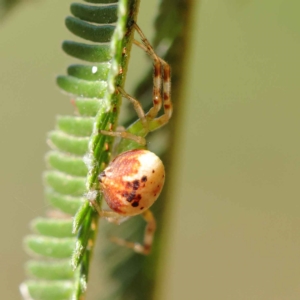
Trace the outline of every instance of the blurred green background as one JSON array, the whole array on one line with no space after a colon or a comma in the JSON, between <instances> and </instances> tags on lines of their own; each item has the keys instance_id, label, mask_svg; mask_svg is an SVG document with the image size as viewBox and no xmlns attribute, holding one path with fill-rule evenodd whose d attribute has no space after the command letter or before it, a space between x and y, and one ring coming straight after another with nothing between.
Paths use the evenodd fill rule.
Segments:
<instances>
[{"instance_id":1,"label":"blurred green background","mask_svg":"<svg viewBox=\"0 0 300 300\"><path fill-rule=\"evenodd\" d=\"M214 1L197 1L194 11L184 95L180 130L176 133L175 156L176 172L167 175L172 185L172 204L167 228L164 262L159 280L160 288L155 299L162 300L201 299L210 300L295 300L300 298L300 225L299 210L300 144L299 140L300 78L300 2L296 0L218 0ZM67 96L61 94L54 83L56 75L65 73L66 67L76 61L63 53L59 47L63 39L77 40L64 28L64 17L68 15L71 1L51 0L25 1L13 11L0 23L0 79L1 193L2 205L1 209L0 288L3 299L19 299L18 286L24 279L23 264L28 258L22 247L22 237L29 233L28 225L31 219L45 212L41 174L45 168L43 158L47 148L45 134L54 127L55 114L71 114L72 109ZM131 91L136 83L150 63L142 52L135 49L131 60L127 90ZM152 37L156 2L143 0L140 7L139 23L148 37ZM90 285L98 286L95 279Z\"/></svg>"}]
</instances>

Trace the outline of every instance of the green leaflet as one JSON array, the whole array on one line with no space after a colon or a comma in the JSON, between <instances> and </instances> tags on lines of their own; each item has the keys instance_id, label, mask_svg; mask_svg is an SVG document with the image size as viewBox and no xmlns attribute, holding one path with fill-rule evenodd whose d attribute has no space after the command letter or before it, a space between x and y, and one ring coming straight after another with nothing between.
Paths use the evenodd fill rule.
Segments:
<instances>
[{"instance_id":1,"label":"green leaflet","mask_svg":"<svg viewBox=\"0 0 300 300\"><path fill-rule=\"evenodd\" d=\"M57 130L58 131L53 131L49 133L49 138L50 146L54 149L56 149L60 151L72 154L82 156L87 152L89 139L88 137L80 137L80 138L68 135L62 132Z\"/></svg>"},{"instance_id":2,"label":"green leaflet","mask_svg":"<svg viewBox=\"0 0 300 300\"><path fill-rule=\"evenodd\" d=\"M62 46L63 50L68 54L76 58L77 58L91 62L94 62L99 63L108 61L112 59L110 46L108 45L87 45L87 44L70 41L65 41Z\"/></svg>"},{"instance_id":3,"label":"green leaflet","mask_svg":"<svg viewBox=\"0 0 300 300\"><path fill-rule=\"evenodd\" d=\"M39 235L33 235L26 237L25 242L27 249L32 252L46 257L53 258L64 259L70 257L73 251L75 244L75 238L57 238Z\"/></svg>"},{"instance_id":4,"label":"green leaflet","mask_svg":"<svg viewBox=\"0 0 300 300\"><path fill-rule=\"evenodd\" d=\"M91 134L92 132L94 119L92 118L88 118L64 116L58 116L57 121L57 125L60 130L70 135L79 136L83 136L83 137Z\"/></svg>"},{"instance_id":5,"label":"green leaflet","mask_svg":"<svg viewBox=\"0 0 300 300\"><path fill-rule=\"evenodd\" d=\"M63 173L56 171L47 171L44 175L44 179L45 185L51 187L54 191L63 195L80 196L84 194L86 190L85 185L85 178L83 177L79 177L81 178L71 176L67 176Z\"/></svg>"},{"instance_id":6,"label":"green leaflet","mask_svg":"<svg viewBox=\"0 0 300 300\"><path fill-rule=\"evenodd\" d=\"M26 265L26 270L29 275L33 277L38 278L45 280L70 280L74 277L74 273L71 267L69 259L64 259L66 260L50 261L29 260Z\"/></svg>"},{"instance_id":7,"label":"green leaflet","mask_svg":"<svg viewBox=\"0 0 300 300\"><path fill-rule=\"evenodd\" d=\"M87 172L87 168L83 161L81 157L69 155L65 153L63 153L56 151L50 151L46 156L46 162L53 168L64 173L75 176L79 176L83 177L86 176Z\"/></svg>"},{"instance_id":8,"label":"green leaflet","mask_svg":"<svg viewBox=\"0 0 300 300\"><path fill-rule=\"evenodd\" d=\"M87 23L86 22L73 17L67 17L65 21L66 27L73 33L78 36L83 38L94 42L105 43L110 41L115 29L115 26L111 25L101 26L100 28L99 26Z\"/></svg>"},{"instance_id":9,"label":"green leaflet","mask_svg":"<svg viewBox=\"0 0 300 300\"><path fill-rule=\"evenodd\" d=\"M67 68L68 75L72 76L89 81L103 81L107 79L108 73L110 69L110 63L103 63L99 64L96 64L92 66L82 65L72 65ZM98 110L98 109L94 112L93 116L95 116ZM89 99L85 99L86 101Z\"/></svg>"},{"instance_id":10,"label":"green leaflet","mask_svg":"<svg viewBox=\"0 0 300 300\"><path fill-rule=\"evenodd\" d=\"M75 99L75 104L79 114L82 116L95 116L97 112L100 108L101 106L101 102L97 100L93 99L92 99L79 98Z\"/></svg>"},{"instance_id":11,"label":"green leaflet","mask_svg":"<svg viewBox=\"0 0 300 300\"><path fill-rule=\"evenodd\" d=\"M74 286L71 281L50 281L52 282L46 281L37 281L31 280L23 283L20 288L22 295L28 299L59 300L67 300L71 299Z\"/></svg>"},{"instance_id":12,"label":"green leaflet","mask_svg":"<svg viewBox=\"0 0 300 300\"><path fill-rule=\"evenodd\" d=\"M57 79L57 83L59 86L61 88L66 92L72 95L75 95L80 97L95 98L103 98L106 90L107 88L106 82L97 81L97 82L90 81L79 79L75 77L67 76L59 76ZM73 51L76 55L78 50L79 49L75 48L77 49Z\"/></svg>"},{"instance_id":13,"label":"green leaflet","mask_svg":"<svg viewBox=\"0 0 300 300\"><path fill-rule=\"evenodd\" d=\"M71 11L74 16L82 20L95 23L102 24L107 24L117 22L118 18L118 6L116 5L102 6L96 6L86 5L78 3L73 3L71 6ZM119 1L120 6L119 7L122 5L126 5L127 2L123 1Z\"/></svg>"},{"instance_id":14,"label":"green leaflet","mask_svg":"<svg viewBox=\"0 0 300 300\"><path fill-rule=\"evenodd\" d=\"M86 199L83 197L77 197L66 195L59 194L53 191L53 190L49 188L45 190L45 195L48 202L51 206L56 208L60 211L71 216L72 215L73 215L77 212L79 208Z\"/></svg>"},{"instance_id":15,"label":"green leaflet","mask_svg":"<svg viewBox=\"0 0 300 300\"><path fill-rule=\"evenodd\" d=\"M37 218L33 220L31 224L32 230L44 236L50 236L60 238L73 237L72 230L72 220L68 219L64 219L60 220L51 218Z\"/></svg>"}]
</instances>

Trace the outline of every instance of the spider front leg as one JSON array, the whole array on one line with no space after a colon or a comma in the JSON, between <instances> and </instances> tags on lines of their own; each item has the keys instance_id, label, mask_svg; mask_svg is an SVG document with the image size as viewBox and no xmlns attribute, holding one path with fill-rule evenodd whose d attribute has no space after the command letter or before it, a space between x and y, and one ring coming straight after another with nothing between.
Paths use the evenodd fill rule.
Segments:
<instances>
[{"instance_id":1,"label":"spider front leg","mask_svg":"<svg viewBox=\"0 0 300 300\"><path fill-rule=\"evenodd\" d=\"M135 22L133 26L141 37L142 43L134 40L134 43L146 52L153 60L154 71L153 72L153 106L146 115L139 101L125 92L121 87L118 87L118 92L120 92L124 98L128 99L132 103L139 118L137 122L142 124L143 130L139 132L139 136L130 132L131 127L137 126L135 122L127 131L122 132L118 131L114 132L101 130L100 133L116 137L121 137L132 140L141 145L146 145L145 137L149 132L154 131L166 124L170 119L172 114L171 89L171 72L169 64L167 63L157 55L147 39L146 38L141 30ZM164 114L158 117L156 116L160 110L163 104Z\"/></svg>"},{"instance_id":2,"label":"spider front leg","mask_svg":"<svg viewBox=\"0 0 300 300\"><path fill-rule=\"evenodd\" d=\"M140 36L143 43L134 40L134 44L135 44L146 52L153 60L153 97L152 95L153 106L146 115L139 101L125 92L121 87L118 87L118 92L120 92L124 98L128 99L132 103L139 118L139 120L131 126L124 132L100 131L104 134L117 137L122 137L133 140L142 145L147 144L144 138L149 132L157 130L168 122L172 115L173 108L171 98L171 70L170 65L158 56L141 30L135 22L134 27ZM133 134L130 131L134 132L139 123L142 124L143 130L138 129L139 135ZM157 117L159 111L163 105L164 112L161 116Z\"/></svg>"},{"instance_id":3,"label":"spider front leg","mask_svg":"<svg viewBox=\"0 0 300 300\"><path fill-rule=\"evenodd\" d=\"M171 99L171 72L170 65L158 56L138 25L135 22L134 27L140 36L142 41L142 44L134 39L134 43L145 51L153 60L154 71L153 72L153 106L146 115L149 131L153 131L161 127L167 123L171 117L173 109ZM161 107L163 103L164 114L156 119L156 117Z\"/></svg>"}]
</instances>

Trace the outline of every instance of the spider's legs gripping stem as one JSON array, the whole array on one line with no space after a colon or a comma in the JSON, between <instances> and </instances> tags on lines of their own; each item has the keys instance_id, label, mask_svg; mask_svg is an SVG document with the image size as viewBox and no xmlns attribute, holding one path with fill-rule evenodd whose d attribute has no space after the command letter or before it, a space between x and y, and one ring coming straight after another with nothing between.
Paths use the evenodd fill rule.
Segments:
<instances>
[{"instance_id":1,"label":"spider's legs gripping stem","mask_svg":"<svg viewBox=\"0 0 300 300\"><path fill-rule=\"evenodd\" d=\"M123 97L128 99L132 103L139 118L139 121L143 128L143 132L140 132L140 136L127 131L115 131L117 132L102 130L98 132L109 136L120 137L132 140L143 146L146 145L145 137L149 132L154 131L166 124L169 120L172 114L171 89L171 72L169 64L167 63L157 55L147 39L136 23L132 24L140 36L142 43L134 40L134 43L142 49L152 58L154 67L153 76L153 98L152 96L153 106L146 115L139 101L128 94L120 87L117 88L118 92L122 94ZM161 116L157 117L162 105L163 105L164 112Z\"/></svg>"},{"instance_id":2,"label":"spider's legs gripping stem","mask_svg":"<svg viewBox=\"0 0 300 300\"><path fill-rule=\"evenodd\" d=\"M133 105L136 112L143 126L145 135L149 132L148 123L145 113L139 101L134 98L128 94L120 87L118 87L118 92L122 94L122 96L129 100ZM146 140L144 137L137 135L131 133L127 131L115 131L99 130L99 133L110 136L115 137L121 137L123 138L132 140L141 145L144 146L146 145Z\"/></svg>"},{"instance_id":3,"label":"spider's legs gripping stem","mask_svg":"<svg viewBox=\"0 0 300 300\"><path fill-rule=\"evenodd\" d=\"M99 134L100 133L104 135L115 137L121 137L127 139L132 140L141 145L144 146L146 145L146 140L144 137L133 134L126 131L113 131L99 130Z\"/></svg>"}]
</instances>

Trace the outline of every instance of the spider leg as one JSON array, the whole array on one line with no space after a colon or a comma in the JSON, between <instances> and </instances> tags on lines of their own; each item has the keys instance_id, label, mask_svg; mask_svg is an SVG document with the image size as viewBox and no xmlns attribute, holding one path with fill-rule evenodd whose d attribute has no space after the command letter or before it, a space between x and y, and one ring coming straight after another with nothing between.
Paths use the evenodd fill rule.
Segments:
<instances>
[{"instance_id":1,"label":"spider leg","mask_svg":"<svg viewBox=\"0 0 300 300\"><path fill-rule=\"evenodd\" d=\"M146 118L145 113L139 101L128 94L120 87L118 87L118 91L121 93L123 97L127 99L132 103L137 114L143 125L143 126L146 130L148 133L148 123Z\"/></svg>"},{"instance_id":2,"label":"spider leg","mask_svg":"<svg viewBox=\"0 0 300 300\"><path fill-rule=\"evenodd\" d=\"M136 135L126 131L113 131L99 130L99 134L100 133L104 135L115 137L121 137L127 139L132 140L139 144L143 146L146 145L146 140L144 137Z\"/></svg>"},{"instance_id":3,"label":"spider leg","mask_svg":"<svg viewBox=\"0 0 300 300\"><path fill-rule=\"evenodd\" d=\"M141 254L146 255L150 254L152 246L154 235L156 228L156 222L154 217L151 211L147 209L142 215L144 219L147 223L145 230L144 236L144 240L143 244L128 241L121 239L117 237L113 237L112 236L111 241L121 246L123 246L131 249L137 253Z\"/></svg>"},{"instance_id":4,"label":"spider leg","mask_svg":"<svg viewBox=\"0 0 300 300\"><path fill-rule=\"evenodd\" d=\"M144 134L145 136L149 132L148 123L145 113L139 101L128 94L120 87L116 88L120 94L121 93L123 97L124 97L130 101L133 105L136 112L139 118L140 119L144 129ZM115 131L99 130L99 133L110 136L115 137L119 137L132 140L141 145L144 146L146 145L146 140L144 137L134 134L131 133L127 131Z\"/></svg>"},{"instance_id":5,"label":"spider leg","mask_svg":"<svg viewBox=\"0 0 300 300\"><path fill-rule=\"evenodd\" d=\"M163 104L164 114L159 117L152 120L151 120L149 125L150 131L156 130L157 129L164 125L168 122L172 115L173 109L173 107L171 99L171 72L169 64L165 63L163 65Z\"/></svg>"},{"instance_id":6,"label":"spider leg","mask_svg":"<svg viewBox=\"0 0 300 300\"><path fill-rule=\"evenodd\" d=\"M146 211L142 213L142 216L147 223L145 230L144 236L144 240L143 244L132 242L116 237L111 237L110 240L118 245L126 247L132 249L137 253L141 254L148 255L151 251L154 235L156 228L156 222L154 216L150 210L146 210ZM101 209L95 200L90 200L90 203L98 213L102 217L106 218L108 221L119 225L123 221L128 219L121 215L116 212L112 211L101 210Z\"/></svg>"},{"instance_id":7,"label":"spider leg","mask_svg":"<svg viewBox=\"0 0 300 300\"><path fill-rule=\"evenodd\" d=\"M162 59L157 55L147 39L137 24L134 22L134 27L140 36L142 41L142 43L135 40L133 42L147 53L152 58L154 67L153 76L153 106L146 115L139 101L125 92L121 87L118 87L118 92L120 93L132 103L141 123L143 130L139 135L133 134L127 131L111 131L101 130L98 132L109 136L120 137L132 140L143 146L146 145L146 141L144 137L151 131L154 131L166 124L169 120L172 114L171 89L171 73L170 66ZM161 108L163 103L164 114L158 117L157 115Z\"/></svg>"},{"instance_id":8,"label":"spider leg","mask_svg":"<svg viewBox=\"0 0 300 300\"><path fill-rule=\"evenodd\" d=\"M134 43L146 52L153 60L154 69L153 74L153 107L149 111L146 116L149 123L149 130L153 131L166 124L169 120L172 114L171 89L171 74L170 65L162 59L157 55L142 31L136 23L134 23L134 27L140 36L143 44L135 40L134 39ZM163 102L164 114L156 119L156 117L162 105L162 98Z\"/></svg>"},{"instance_id":9,"label":"spider leg","mask_svg":"<svg viewBox=\"0 0 300 300\"><path fill-rule=\"evenodd\" d=\"M163 60L159 58L150 44L150 43L145 36L142 31L136 23L134 23L134 27L140 36L142 41L142 43L139 42L135 40L134 39L133 43L142 49L152 58L153 62L153 97L152 95L153 106L149 111L147 114L147 118L151 119L155 118L159 111L162 105L162 98L161 94L162 82L162 62Z\"/></svg>"}]
</instances>

